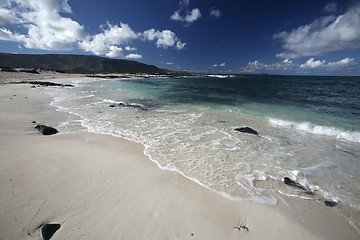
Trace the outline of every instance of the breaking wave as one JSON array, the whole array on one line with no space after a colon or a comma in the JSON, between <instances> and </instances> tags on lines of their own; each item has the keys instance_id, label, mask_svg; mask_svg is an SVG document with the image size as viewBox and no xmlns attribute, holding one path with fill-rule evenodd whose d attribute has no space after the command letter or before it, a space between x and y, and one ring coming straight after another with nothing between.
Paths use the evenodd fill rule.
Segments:
<instances>
[{"instance_id":1,"label":"breaking wave","mask_svg":"<svg viewBox=\"0 0 360 240\"><path fill-rule=\"evenodd\" d=\"M282 127L293 128L297 130L302 131L313 134L321 135L325 136L334 137L338 139L344 139L348 141L355 142L360 142L360 132L354 131L348 131L340 129L333 127L317 125L314 124L309 122L295 122L278 119L273 118L269 118L268 121L273 125Z\"/></svg>"}]
</instances>

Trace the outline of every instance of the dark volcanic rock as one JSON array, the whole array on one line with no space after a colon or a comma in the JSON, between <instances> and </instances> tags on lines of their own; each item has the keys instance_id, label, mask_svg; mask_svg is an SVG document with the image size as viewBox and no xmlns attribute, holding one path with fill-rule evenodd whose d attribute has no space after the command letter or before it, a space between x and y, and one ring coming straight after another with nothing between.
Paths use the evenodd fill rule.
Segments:
<instances>
[{"instance_id":1,"label":"dark volcanic rock","mask_svg":"<svg viewBox=\"0 0 360 240\"><path fill-rule=\"evenodd\" d=\"M255 130L249 127L242 127L238 128L235 128L234 130L239 132L251 134L256 135L258 135L258 132Z\"/></svg>"},{"instance_id":2,"label":"dark volcanic rock","mask_svg":"<svg viewBox=\"0 0 360 240\"><path fill-rule=\"evenodd\" d=\"M287 186L288 185L299 188L303 190L307 190L305 187L298 183L294 181L287 177L284 178L284 182Z\"/></svg>"},{"instance_id":3,"label":"dark volcanic rock","mask_svg":"<svg viewBox=\"0 0 360 240\"><path fill-rule=\"evenodd\" d=\"M144 106L140 104L134 103L129 103L124 105L127 107L131 107L139 109L143 111L148 111L148 109Z\"/></svg>"},{"instance_id":4,"label":"dark volcanic rock","mask_svg":"<svg viewBox=\"0 0 360 240\"><path fill-rule=\"evenodd\" d=\"M74 85L70 84L61 84L52 82L40 81L22 81L20 82L12 82L15 84L36 84L42 86L52 86L69 87L74 87Z\"/></svg>"},{"instance_id":5,"label":"dark volcanic rock","mask_svg":"<svg viewBox=\"0 0 360 240\"><path fill-rule=\"evenodd\" d=\"M61 84L52 82L42 81L18 81L16 82L8 82L11 84L32 84L31 88L36 88L36 86L34 85L49 87L47 86L62 87L74 87L74 85L70 84Z\"/></svg>"},{"instance_id":6,"label":"dark volcanic rock","mask_svg":"<svg viewBox=\"0 0 360 240\"><path fill-rule=\"evenodd\" d=\"M324 201L325 205L331 207L333 207L337 205L338 203L334 201Z\"/></svg>"},{"instance_id":7,"label":"dark volcanic rock","mask_svg":"<svg viewBox=\"0 0 360 240\"><path fill-rule=\"evenodd\" d=\"M85 77L98 78L110 79L123 78L129 78L128 76L124 75L88 75Z\"/></svg>"},{"instance_id":8,"label":"dark volcanic rock","mask_svg":"<svg viewBox=\"0 0 360 240\"><path fill-rule=\"evenodd\" d=\"M57 131L55 128L44 125L36 125L35 128L39 130L43 135L52 135L58 133L58 129Z\"/></svg>"},{"instance_id":9,"label":"dark volcanic rock","mask_svg":"<svg viewBox=\"0 0 360 240\"><path fill-rule=\"evenodd\" d=\"M43 239L46 240L48 240L52 238L52 237L55 233L61 226L60 224L44 224L42 227L41 231Z\"/></svg>"},{"instance_id":10,"label":"dark volcanic rock","mask_svg":"<svg viewBox=\"0 0 360 240\"><path fill-rule=\"evenodd\" d=\"M112 104L108 106L113 108L116 107L130 107L142 110L143 111L148 111L148 109L144 106L140 104L134 103L126 103L120 102L122 103Z\"/></svg>"}]
</instances>

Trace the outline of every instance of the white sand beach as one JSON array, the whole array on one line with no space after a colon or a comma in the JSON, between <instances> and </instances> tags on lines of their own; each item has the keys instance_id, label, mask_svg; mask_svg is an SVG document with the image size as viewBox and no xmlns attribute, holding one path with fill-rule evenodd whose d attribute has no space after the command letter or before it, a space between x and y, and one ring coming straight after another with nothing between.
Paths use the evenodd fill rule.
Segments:
<instances>
[{"instance_id":1,"label":"white sand beach","mask_svg":"<svg viewBox=\"0 0 360 240\"><path fill-rule=\"evenodd\" d=\"M360 239L360 234L349 222L347 218L339 213L338 207L330 208L312 201L287 198L277 195L279 202L276 206L250 202L231 201L204 188L176 173L162 170L143 153L144 147L140 144L116 137L84 132L68 134L62 133L45 136L33 127L37 124L44 124L55 128L65 120L66 113L59 112L50 104L51 98L42 92L44 87L31 88L31 84L1 84L0 89L0 234L0 240L41 239L41 227L48 223L58 223L62 225L51 239L227 239ZM37 80L64 83L70 83L74 78L85 77L57 74L1 73L1 81Z\"/></svg>"}]
</instances>

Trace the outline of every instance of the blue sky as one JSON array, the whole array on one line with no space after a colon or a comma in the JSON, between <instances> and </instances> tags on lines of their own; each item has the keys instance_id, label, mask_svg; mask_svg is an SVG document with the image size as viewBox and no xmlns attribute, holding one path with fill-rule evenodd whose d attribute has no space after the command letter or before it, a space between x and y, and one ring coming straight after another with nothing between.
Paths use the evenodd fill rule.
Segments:
<instances>
[{"instance_id":1,"label":"blue sky","mask_svg":"<svg viewBox=\"0 0 360 240\"><path fill-rule=\"evenodd\" d=\"M56 53L89 54L113 58L130 59L168 69L203 72L226 73L252 73L326 75L360 75L360 0L340 0L336 1L306 0L301 1L291 0L179 0L88 0L84 1L66 0L0 0L0 52L19 53Z\"/></svg>"}]
</instances>

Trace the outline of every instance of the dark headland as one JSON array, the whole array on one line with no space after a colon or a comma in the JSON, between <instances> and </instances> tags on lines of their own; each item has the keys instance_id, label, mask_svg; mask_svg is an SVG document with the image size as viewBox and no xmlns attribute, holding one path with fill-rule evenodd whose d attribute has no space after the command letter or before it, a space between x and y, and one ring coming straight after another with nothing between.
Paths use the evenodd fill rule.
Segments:
<instances>
[{"instance_id":1,"label":"dark headland","mask_svg":"<svg viewBox=\"0 0 360 240\"><path fill-rule=\"evenodd\" d=\"M20 54L0 53L0 68L7 68L5 69L20 68L50 70L66 73L147 73L154 74L187 75L190 73L172 71L159 68L155 66L142 63L136 61L119 59L114 59L88 55L57 54Z\"/></svg>"}]
</instances>

